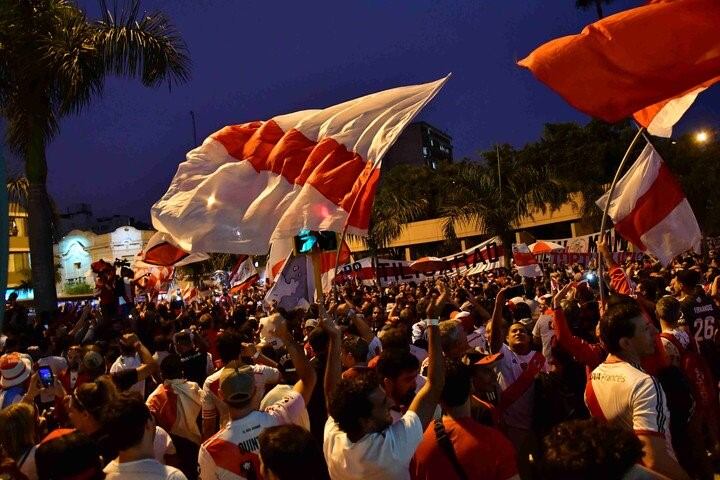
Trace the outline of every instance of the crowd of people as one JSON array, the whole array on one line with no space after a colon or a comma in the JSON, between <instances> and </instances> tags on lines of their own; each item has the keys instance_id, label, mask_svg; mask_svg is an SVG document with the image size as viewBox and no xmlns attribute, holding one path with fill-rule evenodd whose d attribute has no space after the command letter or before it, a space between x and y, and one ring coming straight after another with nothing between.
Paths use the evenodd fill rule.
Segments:
<instances>
[{"instance_id":1,"label":"crowd of people","mask_svg":"<svg viewBox=\"0 0 720 480\"><path fill-rule=\"evenodd\" d=\"M598 244L606 274L599 276L582 265L546 265L543 278L520 278L513 269L383 286L346 282L306 310L285 311L263 303L267 285L257 284L240 293L192 301L139 302L110 285L100 295L100 305L67 302L56 313L33 316L11 295L0 341L0 478L25 479L393 479L712 479L720 457L717 380L720 376L718 349L720 253L681 256L666 268L647 260L617 265L605 244ZM599 282L607 282L607 296L599 298Z\"/></svg>"}]
</instances>

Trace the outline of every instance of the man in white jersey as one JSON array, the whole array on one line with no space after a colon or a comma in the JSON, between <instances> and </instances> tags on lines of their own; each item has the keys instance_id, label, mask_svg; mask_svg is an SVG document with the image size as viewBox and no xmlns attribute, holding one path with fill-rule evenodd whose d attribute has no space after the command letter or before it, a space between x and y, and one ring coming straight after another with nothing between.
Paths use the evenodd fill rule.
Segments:
<instances>
[{"instance_id":1,"label":"man in white jersey","mask_svg":"<svg viewBox=\"0 0 720 480\"><path fill-rule=\"evenodd\" d=\"M275 331L285 345L291 358L299 379L291 391L263 411L258 411L253 399L257 388L253 369L249 366L232 362L223 369L220 378L219 396L227 405L231 421L201 446L198 458L201 480L227 479L231 480L254 479L260 476L259 444L258 439L261 432L272 426L293 423L299 424L316 382L316 374L304 353L303 348L294 341L283 320Z\"/></svg>"},{"instance_id":2,"label":"man in white jersey","mask_svg":"<svg viewBox=\"0 0 720 480\"><path fill-rule=\"evenodd\" d=\"M690 479L677 461L672 447L669 429L670 420L664 391L657 380L644 372L640 366L641 358L654 354L656 329L644 316L637 303L628 297L610 305L600 321L600 337L609 353L607 359L594 370L586 386L585 397L586 403L593 417L612 422L634 432L643 444L643 464L652 470L673 479Z\"/></svg>"},{"instance_id":3,"label":"man in white jersey","mask_svg":"<svg viewBox=\"0 0 720 480\"><path fill-rule=\"evenodd\" d=\"M204 441L209 438L230 421L230 415L228 407L219 396L220 386L220 378L223 368L206 377L203 387L202 416L202 432ZM239 361L243 350L242 337L236 333L229 330L218 335L217 340L217 347L220 358L224 365ZM280 379L280 371L276 368L259 364L251 365L254 375L256 389L253 401L254 408L258 407L266 391L266 385L273 385L278 383ZM260 360L259 352L256 352Z\"/></svg>"}]
</instances>

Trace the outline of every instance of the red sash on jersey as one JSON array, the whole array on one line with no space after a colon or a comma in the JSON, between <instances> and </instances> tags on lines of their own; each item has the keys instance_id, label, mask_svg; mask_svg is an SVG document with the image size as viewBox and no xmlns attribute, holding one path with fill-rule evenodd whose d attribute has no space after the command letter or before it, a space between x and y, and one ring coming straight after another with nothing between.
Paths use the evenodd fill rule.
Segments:
<instances>
[{"instance_id":1,"label":"red sash on jersey","mask_svg":"<svg viewBox=\"0 0 720 480\"><path fill-rule=\"evenodd\" d=\"M592 381L589 375L586 383L585 396L586 404L590 413L592 417L604 422L608 421L601 408L598 400L592 385Z\"/></svg>"},{"instance_id":2,"label":"red sash on jersey","mask_svg":"<svg viewBox=\"0 0 720 480\"><path fill-rule=\"evenodd\" d=\"M543 355L539 352L536 352L530 360L527 367L517 379L506 389L502 391L499 406L500 411L504 411L514 403L532 386L536 376L540 373L546 361Z\"/></svg>"},{"instance_id":3,"label":"red sash on jersey","mask_svg":"<svg viewBox=\"0 0 720 480\"><path fill-rule=\"evenodd\" d=\"M678 339L672 334L668 332L664 332L659 335L671 342L679 352L681 358L680 363L681 368L687 377L693 388L697 403L704 413L712 418L717 417L718 403L718 399L715 387L715 381L709 367L701 355L697 353L694 339L691 335L689 348L684 348Z\"/></svg>"},{"instance_id":4,"label":"red sash on jersey","mask_svg":"<svg viewBox=\"0 0 720 480\"><path fill-rule=\"evenodd\" d=\"M148 406L150 410L154 415L158 425L171 434L177 417L177 395L170 386L161 385L151 397L148 401Z\"/></svg>"}]
</instances>

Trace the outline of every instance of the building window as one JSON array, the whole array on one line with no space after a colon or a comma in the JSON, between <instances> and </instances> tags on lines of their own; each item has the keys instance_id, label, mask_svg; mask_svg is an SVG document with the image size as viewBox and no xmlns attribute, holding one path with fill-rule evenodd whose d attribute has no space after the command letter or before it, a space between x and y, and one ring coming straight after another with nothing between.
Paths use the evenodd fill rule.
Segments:
<instances>
[{"instance_id":1,"label":"building window","mask_svg":"<svg viewBox=\"0 0 720 480\"><path fill-rule=\"evenodd\" d=\"M76 262L72 265L74 265L75 269L78 269L78 271L81 267L81 262Z\"/></svg>"},{"instance_id":2,"label":"building window","mask_svg":"<svg viewBox=\"0 0 720 480\"><path fill-rule=\"evenodd\" d=\"M10 237L14 237L18 236L19 231L18 230L17 221L13 218L10 219L9 228L9 235Z\"/></svg>"},{"instance_id":3,"label":"building window","mask_svg":"<svg viewBox=\"0 0 720 480\"><path fill-rule=\"evenodd\" d=\"M9 253L8 272L17 272L30 270L30 260L29 253Z\"/></svg>"}]
</instances>

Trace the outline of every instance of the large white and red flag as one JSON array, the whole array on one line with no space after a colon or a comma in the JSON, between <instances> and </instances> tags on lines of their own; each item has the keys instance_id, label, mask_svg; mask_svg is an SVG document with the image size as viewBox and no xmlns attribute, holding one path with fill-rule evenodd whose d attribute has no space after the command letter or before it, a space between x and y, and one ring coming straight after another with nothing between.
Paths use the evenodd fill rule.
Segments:
<instances>
[{"instance_id":1,"label":"large white and red flag","mask_svg":"<svg viewBox=\"0 0 720 480\"><path fill-rule=\"evenodd\" d=\"M431 83L396 88L369 95L320 110L307 110L274 117L269 120L225 127L208 137L201 146L188 153L186 161L180 164L167 192L151 209L153 227L169 234L184 250L254 254L266 254L271 240L294 237L300 229L342 231L345 224L350 234L366 235L375 191L379 178L381 159L403 129L434 96L449 78L444 78Z\"/></svg>"},{"instance_id":2,"label":"large white and red flag","mask_svg":"<svg viewBox=\"0 0 720 480\"><path fill-rule=\"evenodd\" d=\"M720 80L720 36L717 32L720 24L720 3L716 0L675 0L671 1L656 1L609 16L585 27L581 33L555 39L542 45L518 63L532 71L535 76L576 108L590 115L614 123L636 113L636 119L653 134L669 136L675 123L690 106L701 91Z\"/></svg>"},{"instance_id":3,"label":"large white and red flag","mask_svg":"<svg viewBox=\"0 0 720 480\"><path fill-rule=\"evenodd\" d=\"M656 150L648 143L634 164L618 182L610 202L608 214L613 221L617 232L640 249L655 256L665 265L669 264L674 257L690 249L700 252L701 232L691 207L679 184ZM609 191L595 202L600 208L604 209L609 196Z\"/></svg>"}]
</instances>

